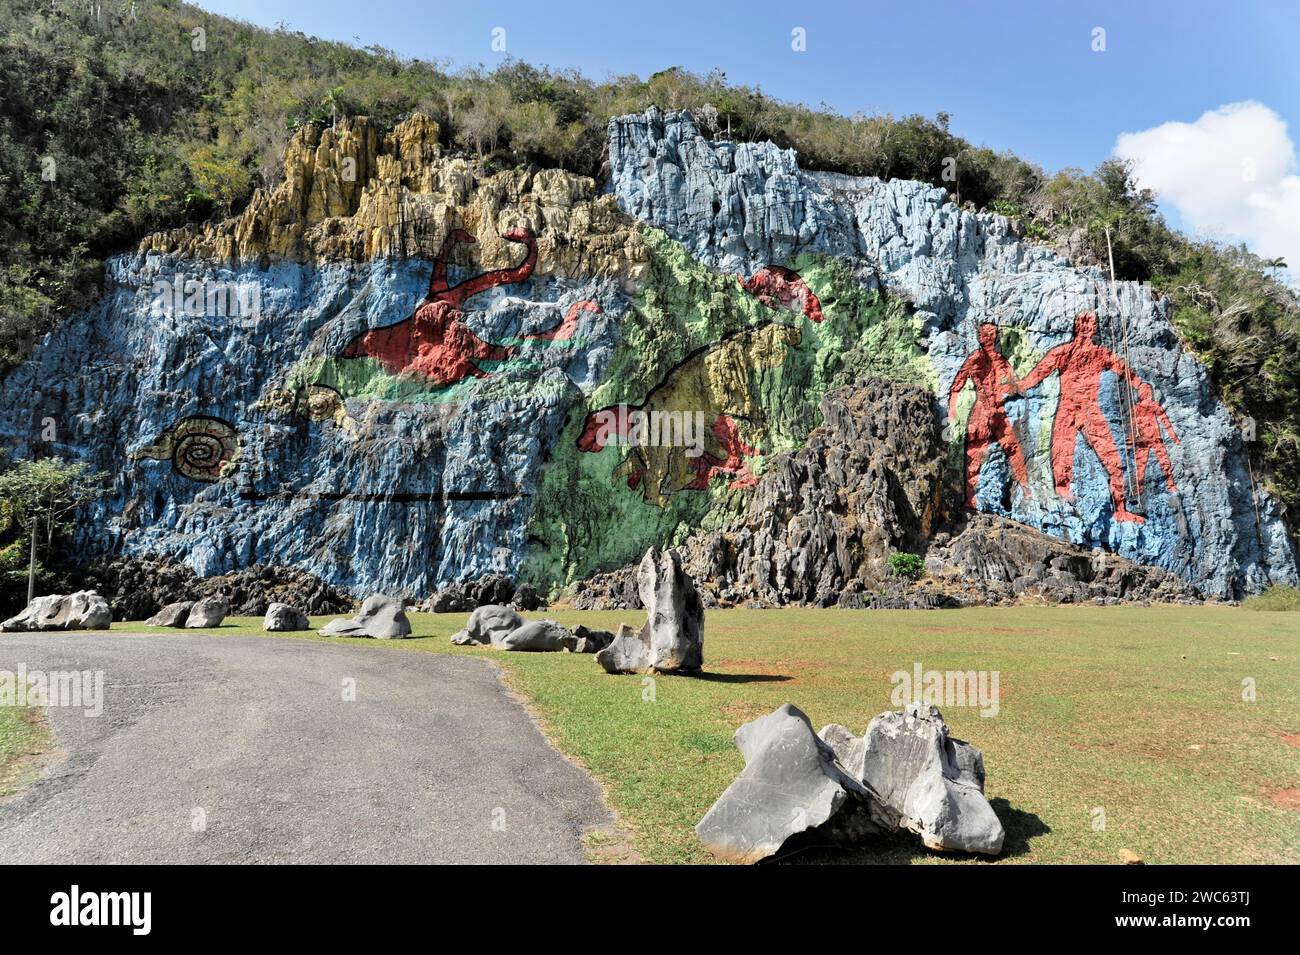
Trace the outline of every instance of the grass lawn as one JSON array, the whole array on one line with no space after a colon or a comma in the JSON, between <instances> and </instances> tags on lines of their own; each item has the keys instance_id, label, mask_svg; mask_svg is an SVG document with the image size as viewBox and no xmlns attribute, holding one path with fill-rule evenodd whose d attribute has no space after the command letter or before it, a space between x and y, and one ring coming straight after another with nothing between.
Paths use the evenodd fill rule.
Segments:
<instances>
[{"instance_id":1,"label":"grass lawn","mask_svg":"<svg viewBox=\"0 0 1300 955\"><path fill-rule=\"evenodd\" d=\"M733 610L707 612L705 631L706 673L697 677L607 676L588 655L514 653L453 647L446 641L467 616L410 614L417 640L373 641L309 637L419 651L489 656L506 670L509 682L529 700L558 747L588 768L605 788L642 857L655 862L709 862L691 828L744 765L730 738L737 726L789 700L807 712L815 727L838 721L859 734L874 715L891 707L891 673L922 663L926 669L999 671L1000 712L982 718L976 708L942 708L953 733L983 749L988 772L987 793L1009 833L1003 862L1116 863L1127 848L1149 863L1300 863L1300 613L1251 612L1221 607L1016 607L951 611ZM911 839L899 838L872 852L826 851L818 861L975 862L920 850ZM620 620L640 625L641 611L587 612L558 611L530 615L614 630ZM260 633L260 619L232 618L217 633ZM1242 700L1245 679L1255 683L1255 702ZM144 631L139 625L115 624L114 629Z\"/></svg>"},{"instance_id":2,"label":"grass lawn","mask_svg":"<svg viewBox=\"0 0 1300 955\"><path fill-rule=\"evenodd\" d=\"M0 798L14 792L37 774L40 767L40 758L50 747L52 739L42 712L36 707L2 705L0 709Z\"/></svg>"}]
</instances>

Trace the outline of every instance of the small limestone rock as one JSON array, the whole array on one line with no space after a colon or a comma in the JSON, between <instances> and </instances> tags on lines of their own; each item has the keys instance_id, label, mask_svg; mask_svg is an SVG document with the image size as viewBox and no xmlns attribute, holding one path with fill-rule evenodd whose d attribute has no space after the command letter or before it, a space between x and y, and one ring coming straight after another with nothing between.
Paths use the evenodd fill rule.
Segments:
<instances>
[{"instance_id":1,"label":"small limestone rock","mask_svg":"<svg viewBox=\"0 0 1300 955\"><path fill-rule=\"evenodd\" d=\"M340 618L332 621L319 631L321 635L336 636L369 637L379 639L405 638L411 634L411 627L400 599L376 593L365 600L359 613L354 618Z\"/></svg>"},{"instance_id":2,"label":"small limestone rock","mask_svg":"<svg viewBox=\"0 0 1300 955\"><path fill-rule=\"evenodd\" d=\"M263 622L263 630L267 632L284 632L305 631L310 629L310 622L306 614L287 604L276 602L269 606Z\"/></svg>"},{"instance_id":3,"label":"small limestone rock","mask_svg":"<svg viewBox=\"0 0 1300 955\"><path fill-rule=\"evenodd\" d=\"M590 629L582 625L575 627L570 640L566 643L565 648L571 652L578 653L597 653L610 645L614 639L614 634L608 631Z\"/></svg>"},{"instance_id":4,"label":"small limestone rock","mask_svg":"<svg viewBox=\"0 0 1300 955\"><path fill-rule=\"evenodd\" d=\"M1138 854L1127 848L1122 848L1119 854L1122 863L1126 865L1140 865L1144 864L1143 860Z\"/></svg>"},{"instance_id":5,"label":"small limestone rock","mask_svg":"<svg viewBox=\"0 0 1300 955\"><path fill-rule=\"evenodd\" d=\"M197 601L191 606L184 625L188 629L218 627L230 611L230 602L225 596L214 596Z\"/></svg>"},{"instance_id":6,"label":"small limestone rock","mask_svg":"<svg viewBox=\"0 0 1300 955\"><path fill-rule=\"evenodd\" d=\"M493 645L502 650L539 652L552 652L564 650L568 642L573 640L573 634L553 620L546 619L538 621L529 621L501 636Z\"/></svg>"}]
</instances>

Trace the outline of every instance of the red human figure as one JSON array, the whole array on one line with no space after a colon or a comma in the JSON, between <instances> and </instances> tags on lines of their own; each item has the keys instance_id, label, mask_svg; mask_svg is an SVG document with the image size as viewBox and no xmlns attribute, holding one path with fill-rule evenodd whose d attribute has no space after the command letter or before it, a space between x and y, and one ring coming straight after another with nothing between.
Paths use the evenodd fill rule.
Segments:
<instances>
[{"instance_id":1,"label":"red human figure","mask_svg":"<svg viewBox=\"0 0 1300 955\"><path fill-rule=\"evenodd\" d=\"M781 266L770 265L760 268L749 280L738 274L737 278L743 288L769 308L784 308L794 311L801 310L807 318L816 323L822 322L824 317L820 301L817 296L797 272Z\"/></svg>"},{"instance_id":2,"label":"red human figure","mask_svg":"<svg viewBox=\"0 0 1300 955\"><path fill-rule=\"evenodd\" d=\"M1138 388L1139 401L1133 406L1134 427L1136 434L1135 463L1138 480L1144 483L1147 464L1151 453L1155 454L1163 470L1167 489L1172 495L1179 492L1172 475L1172 465L1161 431L1161 427L1176 445L1180 442L1164 409L1154 398L1150 385L1144 382Z\"/></svg>"},{"instance_id":3,"label":"red human figure","mask_svg":"<svg viewBox=\"0 0 1300 955\"><path fill-rule=\"evenodd\" d=\"M958 372L950 389L949 406L949 419L955 421L957 398L968 380L975 386L976 402L972 408L967 422L965 440L966 470L966 506L973 511L976 507L975 494L980 470L991 444L1000 444L1008 459L1014 477L1024 491L1029 492L1027 470L1019 440L1011 425L1004 408L1005 399L1019 393L1016 375L1009 362L997 349L997 325L986 323L980 326L978 335L980 347L969 356Z\"/></svg>"},{"instance_id":4,"label":"red human figure","mask_svg":"<svg viewBox=\"0 0 1300 955\"><path fill-rule=\"evenodd\" d=\"M1074 338L1050 350L1019 386L1026 391L1037 386L1054 372L1060 373L1060 396L1052 434L1052 465L1056 492L1062 498L1070 501L1075 443L1080 432L1098 456L1107 473L1116 520L1142 523L1144 518L1127 510L1122 460L1099 402L1101 375L1108 370L1123 378L1136 388L1141 380L1118 356L1094 341L1097 333L1097 317L1093 311L1083 311L1076 317Z\"/></svg>"},{"instance_id":5,"label":"red human figure","mask_svg":"<svg viewBox=\"0 0 1300 955\"><path fill-rule=\"evenodd\" d=\"M462 307L469 298L491 288L523 281L531 275L537 259L536 241L529 229L517 228L501 234L503 238L526 246L528 251L524 261L516 267L488 272L448 287L447 262L454 245L475 243L475 238L461 228L450 232L437 257L427 296L412 316L393 325L367 331L353 339L341 354L346 358L373 357L391 374L416 373L440 387L450 386L469 376L486 377L488 373L479 368L477 362L506 360L515 349L480 339L466 323ZM583 311L600 312L599 305L590 301L575 302L560 325L529 340L561 341L570 339Z\"/></svg>"}]
</instances>

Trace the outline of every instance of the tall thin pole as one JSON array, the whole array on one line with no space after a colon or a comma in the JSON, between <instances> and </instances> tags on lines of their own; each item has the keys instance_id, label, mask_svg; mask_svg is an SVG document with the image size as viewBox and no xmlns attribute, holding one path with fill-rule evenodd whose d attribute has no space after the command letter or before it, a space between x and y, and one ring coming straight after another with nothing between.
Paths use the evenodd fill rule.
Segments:
<instances>
[{"instance_id":1,"label":"tall thin pole","mask_svg":"<svg viewBox=\"0 0 1300 955\"><path fill-rule=\"evenodd\" d=\"M30 545L29 574L27 600L29 606L34 598L34 587L36 568L36 560L37 546L36 541L38 522L34 514L31 518L30 538L31 537Z\"/></svg>"}]
</instances>

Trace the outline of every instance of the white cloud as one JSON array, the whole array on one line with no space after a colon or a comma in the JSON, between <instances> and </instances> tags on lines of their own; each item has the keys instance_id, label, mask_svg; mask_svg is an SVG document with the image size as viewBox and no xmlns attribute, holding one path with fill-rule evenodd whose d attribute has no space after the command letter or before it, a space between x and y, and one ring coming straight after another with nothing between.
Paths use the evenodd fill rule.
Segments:
<instances>
[{"instance_id":1,"label":"white cloud","mask_svg":"<svg viewBox=\"0 0 1300 955\"><path fill-rule=\"evenodd\" d=\"M1119 135L1114 150L1115 156L1135 161L1135 175L1140 184L1155 191L1161 203L1173 207L1188 230L1221 240L1244 242L1251 250L1266 258L1285 257L1293 277L1300 272L1300 179L1295 148L1284 121L1273 110L1255 101L1230 104L1208 112L1192 123L1170 122L1144 131Z\"/></svg>"}]
</instances>

